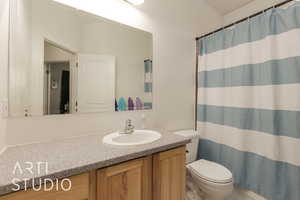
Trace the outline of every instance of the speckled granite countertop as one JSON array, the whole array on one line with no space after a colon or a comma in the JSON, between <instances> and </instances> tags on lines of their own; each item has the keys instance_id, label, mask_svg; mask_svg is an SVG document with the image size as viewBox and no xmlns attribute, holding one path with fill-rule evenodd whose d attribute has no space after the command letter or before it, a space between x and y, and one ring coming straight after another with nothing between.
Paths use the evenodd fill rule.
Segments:
<instances>
[{"instance_id":1,"label":"speckled granite countertop","mask_svg":"<svg viewBox=\"0 0 300 200\"><path fill-rule=\"evenodd\" d=\"M103 144L102 139L104 135L99 135L89 136L53 142L33 144L8 148L5 152L0 155L0 196L14 191L12 189L16 187L13 182L18 182L22 189L24 189L25 182L22 180L30 179L26 181L27 186L32 187L32 182L37 183L45 178L56 179L66 178L93 170L110 166L115 164L134 159L181 146L190 142L189 138L182 137L171 133L162 132L162 138L154 143L130 147L119 147ZM28 170L25 169L29 167L33 163L32 173ZM45 169L45 165L43 162L48 162L48 170ZM39 171L38 162L42 162L40 169Z\"/></svg>"}]
</instances>

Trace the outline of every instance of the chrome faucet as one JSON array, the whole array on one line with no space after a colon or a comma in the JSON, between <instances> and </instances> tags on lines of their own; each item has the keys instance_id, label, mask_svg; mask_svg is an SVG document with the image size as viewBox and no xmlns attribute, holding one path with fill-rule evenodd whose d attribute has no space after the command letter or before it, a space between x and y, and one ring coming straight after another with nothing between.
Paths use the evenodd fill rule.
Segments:
<instances>
[{"instance_id":1,"label":"chrome faucet","mask_svg":"<svg viewBox=\"0 0 300 200\"><path fill-rule=\"evenodd\" d=\"M125 121L127 122L126 123L125 128L121 134L132 134L134 132L134 128L136 128L132 125L132 121L129 119Z\"/></svg>"}]
</instances>

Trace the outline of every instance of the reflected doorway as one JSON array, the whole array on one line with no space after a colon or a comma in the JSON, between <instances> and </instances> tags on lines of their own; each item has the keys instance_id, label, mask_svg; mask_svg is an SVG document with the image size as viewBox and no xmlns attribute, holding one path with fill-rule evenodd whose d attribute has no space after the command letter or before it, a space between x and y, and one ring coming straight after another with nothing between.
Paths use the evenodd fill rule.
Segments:
<instances>
[{"instance_id":1,"label":"reflected doorway","mask_svg":"<svg viewBox=\"0 0 300 200\"><path fill-rule=\"evenodd\" d=\"M75 54L55 44L45 40L44 45L44 115L70 114L72 111L72 83L72 64L76 58Z\"/></svg>"},{"instance_id":2,"label":"reflected doorway","mask_svg":"<svg viewBox=\"0 0 300 200\"><path fill-rule=\"evenodd\" d=\"M54 63L45 63L46 67L46 81L47 79L46 88L46 95L47 93L46 102L47 106L46 113L44 113L48 115L59 114L66 114L70 113L70 63L68 62L58 62Z\"/></svg>"}]
</instances>

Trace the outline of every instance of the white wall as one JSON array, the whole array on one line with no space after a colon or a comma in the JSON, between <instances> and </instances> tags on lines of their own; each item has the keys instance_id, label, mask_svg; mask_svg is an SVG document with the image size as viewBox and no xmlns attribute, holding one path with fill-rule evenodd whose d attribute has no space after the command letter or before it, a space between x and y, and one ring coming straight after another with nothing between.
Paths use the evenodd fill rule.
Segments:
<instances>
[{"instance_id":1,"label":"white wall","mask_svg":"<svg viewBox=\"0 0 300 200\"><path fill-rule=\"evenodd\" d=\"M133 98L140 97L144 102L146 94L144 91L144 60L148 59L152 59L152 39L151 34L125 26L105 20L100 23L90 23L83 26L82 33L82 43L80 53L106 55L111 55L116 56L116 100L123 96L126 100L129 97Z\"/></svg>"},{"instance_id":2,"label":"white wall","mask_svg":"<svg viewBox=\"0 0 300 200\"><path fill-rule=\"evenodd\" d=\"M17 48L11 48L10 54L10 58L15 58L10 60L10 65L9 72L10 70L9 85L9 109L13 116L14 115L25 116L25 108L28 108L29 104L29 84L29 71L31 64L31 5L29 1L17 0L11 0L12 13L11 16L11 23L15 24L11 28L10 41L10 45L13 47L17 46Z\"/></svg>"},{"instance_id":3,"label":"white wall","mask_svg":"<svg viewBox=\"0 0 300 200\"><path fill-rule=\"evenodd\" d=\"M44 62L67 62L73 59L74 59L74 54L72 53L57 47L52 44L45 42L44 47Z\"/></svg>"},{"instance_id":4,"label":"white wall","mask_svg":"<svg viewBox=\"0 0 300 200\"><path fill-rule=\"evenodd\" d=\"M6 141L4 140L6 140L5 136L6 128L6 120L1 117L0 118L0 154L2 153L6 146Z\"/></svg>"},{"instance_id":5,"label":"white wall","mask_svg":"<svg viewBox=\"0 0 300 200\"><path fill-rule=\"evenodd\" d=\"M224 24L229 24L239 20L240 19L250 16L253 14L254 14L272 6L282 2L286 0L256 0L252 2L243 7L232 12L224 16Z\"/></svg>"},{"instance_id":6,"label":"white wall","mask_svg":"<svg viewBox=\"0 0 300 200\"><path fill-rule=\"evenodd\" d=\"M153 27L149 26L150 30L154 32L154 47L155 51L154 58L154 106L157 124L168 129L175 129L192 128L194 124L195 85L196 47L195 37L211 30L221 25L222 19L205 1L197 0L182 1L166 0L154 0L147 1L142 9L147 16L151 16L149 20Z\"/></svg>"},{"instance_id":7,"label":"white wall","mask_svg":"<svg viewBox=\"0 0 300 200\"><path fill-rule=\"evenodd\" d=\"M195 39L196 36L218 27L222 24L222 17L203 0L191 0L187 1L177 0L146 0L144 4L135 8L121 0L89 0L81 1L65 0L74 6L110 19L152 32L154 37L154 111L113 113L95 114L69 116L56 116L25 118L12 118L8 120L7 129L7 143L11 145L59 139L75 136L84 135L91 133L99 133L104 131L122 127L125 119L130 118L134 120L136 126L141 126L141 116L143 112L147 115L147 122L148 126L163 127L170 129L175 129L192 128L194 124L194 118L195 64L196 54L195 50L196 46ZM84 3L84 5L75 5L77 4Z\"/></svg>"},{"instance_id":8,"label":"white wall","mask_svg":"<svg viewBox=\"0 0 300 200\"><path fill-rule=\"evenodd\" d=\"M1 0L0 3L0 48L0 99L0 103L8 102L7 101L7 85L8 63L8 39L9 11L9 1L7 0ZM6 145L5 139L6 127L6 119L4 119L0 112L0 153L3 151Z\"/></svg>"},{"instance_id":9,"label":"white wall","mask_svg":"<svg viewBox=\"0 0 300 200\"><path fill-rule=\"evenodd\" d=\"M43 105L44 101L43 99L44 57L44 40L46 39L67 49L74 52L78 52L80 45L81 29L79 21L75 20L77 17L70 9L62 7L62 9L56 10L57 4L53 1L35 0L31 0L32 4L32 64L30 72L31 80L29 87L30 87L30 102L31 114L34 116L43 114ZM31 2L28 0L27 3Z\"/></svg>"}]
</instances>

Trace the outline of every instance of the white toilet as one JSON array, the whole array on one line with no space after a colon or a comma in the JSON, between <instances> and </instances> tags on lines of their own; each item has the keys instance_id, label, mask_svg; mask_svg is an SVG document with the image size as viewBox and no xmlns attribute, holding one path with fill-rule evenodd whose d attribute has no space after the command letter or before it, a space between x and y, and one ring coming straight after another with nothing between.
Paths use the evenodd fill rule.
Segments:
<instances>
[{"instance_id":1,"label":"white toilet","mask_svg":"<svg viewBox=\"0 0 300 200\"><path fill-rule=\"evenodd\" d=\"M233 189L233 182L234 184L232 173L228 169L221 165L214 162L209 161L205 160L200 160L196 161L197 157L198 143L200 136L196 131L192 130L186 130L180 131L175 132L175 134L191 138L193 142L187 145L187 168L193 179L195 183L205 195L205 200L223 200L232 193Z\"/></svg>"}]
</instances>

